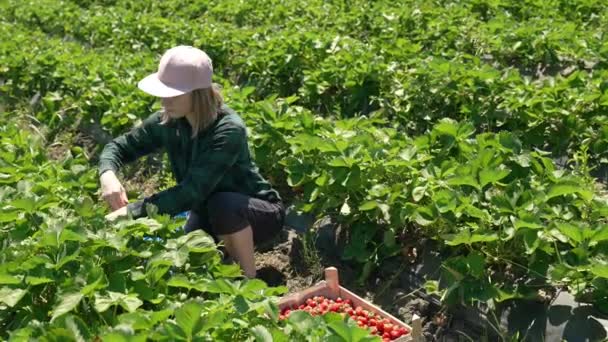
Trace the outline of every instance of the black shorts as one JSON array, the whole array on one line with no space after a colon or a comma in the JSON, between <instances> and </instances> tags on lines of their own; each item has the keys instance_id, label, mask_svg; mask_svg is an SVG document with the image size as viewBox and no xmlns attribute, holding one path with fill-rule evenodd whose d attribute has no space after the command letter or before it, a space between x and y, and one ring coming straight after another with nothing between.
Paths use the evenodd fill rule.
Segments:
<instances>
[{"instance_id":1,"label":"black shorts","mask_svg":"<svg viewBox=\"0 0 608 342\"><path fill-rule=\"evenodd\" d=\"M192 210L184 227L186 233L198 229L202 229L208 233L217 241L219 241L218 236L223 235L231 234L241 230L250 225L252 228L254 240L254 244L266 242L279 234L283 227L285 216L285 209L282 203L273 203L235 192L218 192L211 195L206 203L206 212L203 213Z\"/></svg>"}]
</instances>

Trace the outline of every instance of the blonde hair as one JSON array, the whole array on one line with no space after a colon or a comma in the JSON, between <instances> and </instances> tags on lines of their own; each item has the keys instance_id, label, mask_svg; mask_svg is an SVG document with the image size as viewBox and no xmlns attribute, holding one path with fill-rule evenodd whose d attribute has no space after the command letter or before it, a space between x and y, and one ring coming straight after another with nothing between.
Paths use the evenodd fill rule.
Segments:
<instances>
[{"instance_id":1,"label":"blonde hair","mask_svg":"<svg viewBox=\"0 0 608 342\"><path fill-rule=\"evenodd\" d=\"M199 133L209 127L216 120L220 108L223 104L223 97L220 91L220 86L214 83L210 88L201 88L191 91L192 101L193 125L191 138L195 138ZM161 124L166 124L171 120L170 116L164 111L161 116Z\"/></svg>"}]
</instances>

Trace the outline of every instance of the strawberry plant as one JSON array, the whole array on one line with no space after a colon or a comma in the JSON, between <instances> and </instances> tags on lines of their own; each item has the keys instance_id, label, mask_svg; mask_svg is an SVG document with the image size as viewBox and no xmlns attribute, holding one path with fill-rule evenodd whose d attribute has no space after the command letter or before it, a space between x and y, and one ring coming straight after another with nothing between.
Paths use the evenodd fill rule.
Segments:
<instances>
[{"instance_id":1,"label":"strawberry plant","mask_svg":"<svg viewBox=\"0 0 608 342\"><path fill-rule=\"evenodd\" d=\"M608 6L598 1L449 1L438 4L415 0L398 5L388 1L340 3L312 1L305 8L299 2L187 1L162 2L106 1L8 1L1 3L0 92L7 109L31 117L43 135L70 128L77 122L98 124L113 136L127 130L158 107L135 88L136 81L155 68L159 53L178 43L190 43L207 50L214 60L218 82L222 83L228 104L242 114L249 127L252 152L264 173L296 202L299 211L332 216L346 229L347 245L341 256L359 266L361 282L389 259L399 259L411 239L434 239L445 258L441 271L440 293L448 304L535 298L539 288L556 286L570 290L577 298L607 309L606 198L592 175L606 164L608 87L606 80ZM65 162L49 162L31 134L11 123L3 127L0 185L3 261L0 275L3 331L22 338L90 331L90 336L188 337L299 336L309 333L317 337L350 329L351 323L302 314L279 323L258 317L262 310L273 317L269 302L248 290L275 295L281 292L238 279L234 269L221 264L218 253L205 236L182 237L171 220L159 217L110 227L100 219L102 209L93 203L96 181L89 162L76 148ZM213 326L183 318L199 312L226 324ZM165 242L143 240L144 236L161 237Z\"/></svg>"},{"instance_id":2,"label":"strawberry plant","mask_svg":"<svg viewBox=\"0 0 608 342\"><path fill-rule=\"evenodd\" d=\"M0 269L0 336L4 339L23 341L34 339L106 340L125 339L190 341L194 339L233 340L280 338L287 339L300 339L310 333L322 340L332 338L337 341L348 340L342 334L352 335L355 328L348 323L330 319L322 326L294 318L287 322L279 322L275 296L284 293L285 288L269 288L262 280L243 280L238 266L225 264L212 238L202 231L185 235L178 229L183 222L160 216L109 224L104 219L104 208L93 202L97 185L97 172L77 149L60 161L48 160L41 145L41 137L25 128L26 121L18 119L17 113L1 113L4 124L0 129L0 199L2 206L0 213L0 236L2 265Z\"/></svg>"},{"instance_id":3,"label":"strawberry plant","mask_svg":"<svg viewBox=\"0 0 608 342\"><path fill-rule=\"evenodd\" d=\"M234 83L252 87L257 100L273 94L286 97L297 94L296 103L316 112L343 117L374 113L400 122L411 135L427 131L443 117L472 120L478 133L505 129L517 133L527 147L549 150L557 157L572 156L579 152L582 141L592 141L594 155L589 158L592 168L602 165L604 137L600 133L606 124L603 116L605 85L604 59L601 28L606 16L588 14L605 12L606 8L580 0L568 6L559 1L530 3L523 7L514 3L480 3L475 1L453 4L449 9L414 0L406 7L396 9L384 2L347 7L319 3L304 10L289 2L277 11L271 2L258 4L255 9L239 2L183 3L172 5L136 5L131 2L90 2L85 6L80 3L45 1L43 6L33 6L30 2L10 1L3 5L7 18L59 38L75 39L94 48L127 52L127 58L107 57L108 65L155 67L154 57L142 62L132 58L134 54L160 54L169 47L195 37L193 44L202 46L214 59L218 72ZM117 74L114 87L102 87L90 95L88 107L82 113L103 118L104 125L115 133L134 123L149 106L136 92L121 93L138 79L136 74ZM48 64L58 52L49 46L44 48L48 53L41 61L44 75L52 74L54 63ZM324 6L336 6L329 11L342 14L329 23L324 19ZM37 83L31 85L47 94L53 82ZM48 102L55 103L66 96L55 91ZM574 16L558 9L569 6L577 8ZM107 80L108 69L103 67L98 79ZM179 13L176 20L163 20L170 13ZM203 20L207 25L192 25L190 20ZM111 102L114 95L128 100Z\"/></svg>"}]
</instances>

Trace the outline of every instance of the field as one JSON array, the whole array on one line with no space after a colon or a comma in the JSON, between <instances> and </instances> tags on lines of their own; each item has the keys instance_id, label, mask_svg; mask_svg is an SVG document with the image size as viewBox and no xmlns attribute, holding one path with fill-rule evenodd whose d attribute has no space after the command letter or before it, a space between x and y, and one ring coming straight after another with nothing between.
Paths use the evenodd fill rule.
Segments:
<instances>
[{"instance_id":1,"label":"field","mask_svg":"<svg viewBox=\"0 0 608 342\"><path fill-rule=\"evenodd\" d=\"M0 2L0 238L0 338L18 341L36 338L47 340L307 340L358 341L370 338L355 323L330 314L319 318L300 314L280 321L275 299L300 285L317 280L327 259L318 248L318 230L312 229L297 237L300 265L291 265L284 278L271 286L260 280L243 280L238 267L224 262L212 239L201 232L184 235L178 230L184 221L163 216L109 223L103 219L107 209L98 194L97 157L105 142L133 127L159 107L159 103L136 88L137 81L157 68L159 56L172 45L191 44L204 50L213 58L215 75L229 106L241 114L248 126L251 151L260 169L297 213L331 221L340 230L334 262L349 270L348 284L363 291L375 289L374 280L394 279L430 245L441 257L441 265L418 291L440 297L443 311L458 307L494 306L515 301L549 302L557 291L566 291L601 313L608 313L608 196L605 190L608 150L608 3L592 0L450 0L362 1L229 0L161 1L104 0L35 1L7 0ZM125 169L122 175L131 199L173 185L166 157L154 154ZM260 261L274 256L259 252Z\"/></svg>"}]
</instances>

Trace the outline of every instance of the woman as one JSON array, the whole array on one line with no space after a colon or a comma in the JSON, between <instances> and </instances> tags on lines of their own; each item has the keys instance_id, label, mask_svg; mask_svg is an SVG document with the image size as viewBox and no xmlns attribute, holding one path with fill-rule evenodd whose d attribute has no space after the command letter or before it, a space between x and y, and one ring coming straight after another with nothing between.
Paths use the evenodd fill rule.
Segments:
<instances>
[{"instance_id":1,"label":"woman","mask_svg":"<svg viewBox=\"0 0 608 342\"><path fill-rule=\"evenodd\" d=\"M282 229L285 213L280 196L260 174L249 153L245 126L241 118L224 104L220 92L212 82L213 69L211 60L202 50L188 46L177 46L169 50L162 56L157 73L151 74L139 82L138 87L145 92L161 99L163 110L150 116L138 127L107 144L100 157L99 169L102 196L114 211L106 217L111 220L130 214L135 218L146 216L146 204L156 205L159 213L173 215L190 210L190 214L185 227L186 233L196 229L203 229L223 242L228 253L238 262L246 276L252 278L256 276L253 245L273 237ZM162 148L167 151L173 173L178 185L137 202L129 203L124 189L116 175L122 164Z\"/></svg>"}]
</instances>

